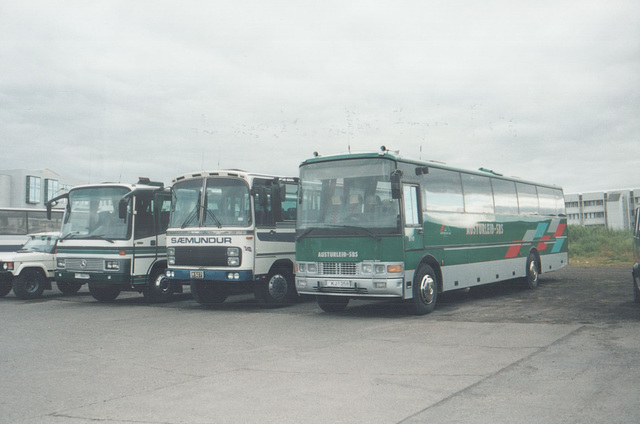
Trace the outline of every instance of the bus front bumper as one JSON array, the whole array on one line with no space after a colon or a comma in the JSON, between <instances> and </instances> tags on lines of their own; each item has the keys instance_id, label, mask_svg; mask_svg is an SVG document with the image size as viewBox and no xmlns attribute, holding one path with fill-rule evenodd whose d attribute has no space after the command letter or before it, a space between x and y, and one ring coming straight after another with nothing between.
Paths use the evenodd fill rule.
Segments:
<instances>
[{"instance_id":1,"label":"bus front bumper","mask_svg":"<svg viewBox=\"0 0 640 424\"><path fill-rule=\"evenodd\" d=\"M254 280L253 272L249 270L226 270L186 269L166 269L165 276L169 279L183 281L185 284L191 281L226 282L249 282Z\"/></svg>"},{"instance_id":2,"label":"bus front bumper","mask_svg":"<svg viewBox=\"0 0 640 424\"><path fill-rule=\"evenodd\" d=\"M332 278L308 276L302 277L296 275L296 289L299 294L314 295L335 295L359 297L370 297L374 298L378 297L401 298L404 294L404 278Z\"/></svg>"}]
</instances>

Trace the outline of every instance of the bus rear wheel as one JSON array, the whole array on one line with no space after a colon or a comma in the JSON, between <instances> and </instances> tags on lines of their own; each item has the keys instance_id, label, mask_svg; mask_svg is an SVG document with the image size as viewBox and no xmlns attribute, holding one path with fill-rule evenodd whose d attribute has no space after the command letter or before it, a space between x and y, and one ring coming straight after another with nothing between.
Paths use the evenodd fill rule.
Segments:
<instances>
[{"instance_id":1,"label":"bus rear wheel","mask_svg":"<svg viewBox=\"0 0 640 424\"><path fill-rule=\"evenodd\" d=\"M117 298L120 293L120 289L115 286L104 286L94 283L89 283L89 291L92 296L97 300L101 302L112 302Z\"/></svg>"},{"instance_id":2,"label":"bus rear wheel","mask_svg":"<svg viewBox=\"0 0 640 424\"><path fill-rule=\"evenodd\" d=\"M536 289L538 285L539 279L539 271L540 267L539 266L537 257L534 253L530 253L527 259L526 266L526 283L529 289Z\"/></svg>"},{"instance_id":3,"label":"bus rear wheel","mask_svg":"<svg viewBox=\"0 0 640 424\"><path fill-rule=\"evenodd\" d=\"M341 312L345 310L349 302L350 298L341 296L335 296L317 295L316 299L319 306L323 311L333 313L337 312Z\"/></svg>"},{"instance_id":4,"label":"bus rear wheel","mask_svg":"<svg viewBox=\"0 0 640 424\"><path fill-rule=\"evenodd\" d=\"M36 269L25 269L15 278L12 283L14 294L21 299L35 299L41 297L47 281L46 278L40 270Z\"/></svg>"},{"instance_id":5,"label":"bus rear wheel","mask_svg":"<svg viewBox=\"0 0 640 424\"><path fill-rule=\"evenodd\" d=\"M192 297L199 303L203 305L214 305L223 303L228 298L228 290L215 283L198 281L191 281L190 286Z\"/></svg>"},{"instance_id":6,"label":"bus rear wheel","mask_svg":"<svg viewBox=\"0 0 640 424\"><path fill-rule=\"evenodd\" d=\"M422 263L418 268L415 275L412 289L413 293L413 297L409 302L409 311L415 315L424 315L432 312L435 308L438 292L437 275L431 266Z\"/></svg>"}]
</instances>

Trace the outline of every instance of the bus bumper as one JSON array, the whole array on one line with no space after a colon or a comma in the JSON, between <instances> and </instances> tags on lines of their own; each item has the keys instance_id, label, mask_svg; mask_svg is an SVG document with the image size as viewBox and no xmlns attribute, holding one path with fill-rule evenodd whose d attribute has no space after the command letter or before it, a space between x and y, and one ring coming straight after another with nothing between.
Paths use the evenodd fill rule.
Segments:
<instances>
[{"instance_id":1,"label":"bus bumper","mask_svg":"<svg viewBox=\"0 0 640 424\"><path fill-rule=\"evenodd\" d=\"M249 270L208 270L196 269L192 270L178 269L167 269L165 275L168 279L175 280L179 280L185 283L189 283L190 281L229 282L249 282L254 280L253 272Z\"/></svg>"},{"instance_id":2,"label":"bus bumper","mask_svg":"<svg viewBox=\"0 0 640 424\"><path fill-rule=\"evenodd\" d=\"M56 270L55 275L55 281L70 281L78 283L83 283L96 282L114 284L119 284L131 285L131 278L129 274L107 273L98 273L76 272Z\"/></svg>"},{"instance_id":3,"label":"bus bumper","mask_svg":"<svg viewBox=\"0 0 640 424\"><path fill-rule=\"evenodd\" d=\"M404 294L404 279L400 277L398 278L386 278L376 279L360 278L340 279L321 277L314 277L310 276L300 277L296 276L296 289L299 294L314 295L332 295L358 297L367 298L365 297L378 298L384 297L393 298L402 298Z\"/></svg>"}]
</instances>

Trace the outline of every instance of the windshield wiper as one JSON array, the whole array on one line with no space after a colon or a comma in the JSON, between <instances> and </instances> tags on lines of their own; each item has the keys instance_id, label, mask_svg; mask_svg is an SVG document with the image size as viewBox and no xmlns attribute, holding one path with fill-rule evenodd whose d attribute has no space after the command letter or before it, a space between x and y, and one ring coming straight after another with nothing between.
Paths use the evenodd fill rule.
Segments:
<instances>
[{"instance_id":1,"label":"windshield wiper","mask_svg":"<svg viewBox=\"0 0 640 424\"><path fill-rule=\"evenodd\" d=\"M105 235L103 234L101 235L92 235L87 238L90 239L102 239L107 241L111 243L115 243L114 242L113 240L109 238L105 238Z\"/></svg>"},{"instance_id":2,"label":"windshield wiper","mask_svg":"<svg viewBox=\"0 0 640 424\"><path fill-rule=\"evenodd\" d=\"M196 218L197 218L201 203L200 198L198 198L198 200L192 211L188 214L185 220L181 225L181 229L183 229L187 226Z\"/></svg>"},{"instance_id":3,"label":"windshield wiper","mask_svg":"<svg viewBox=\"0 0 640 424\"><path fill-rule=\"evenodd\" d=\"M211 210L207 209L206 212L207 216L211 218L217 226L218 228L222 228L222 224Z\"/></svg>"},{"instance_id":4,"label":"windshield wiper","mask_svg":"<svg viewBox=\"0 0 640 424\"><path fill-rule=\"evenodd\" d=\"M329 225L329 227L334 228L341 228L357 230L361 232L363 232L368 236L375 239L376 241L380 241L381 237L370 230L366 228L362 227L347 225Z\"/></svg>"},{"instance_id":5,"label":"windshield wiper","mask_svg":"<svg viewBox=\"0 0 640 424\"><path fill-rule=\"evenodd\" d=\"M59 239L60 240L64 240L68 238L71 238L72 236L80 234L80 231L76 231L74 232L70 232Z\"/></svg>"},{"instance_id":6,"label":"windshield wiper","mask_svg":"<svg viewBox=\"0 0 640 424\"><path fill-rule=\"evenodd\" d=\"M307 229L298 236L297 235L297 240L299 240L308 235L313 231L318 229L314 227Z\"/></svg>"}]
</instances>

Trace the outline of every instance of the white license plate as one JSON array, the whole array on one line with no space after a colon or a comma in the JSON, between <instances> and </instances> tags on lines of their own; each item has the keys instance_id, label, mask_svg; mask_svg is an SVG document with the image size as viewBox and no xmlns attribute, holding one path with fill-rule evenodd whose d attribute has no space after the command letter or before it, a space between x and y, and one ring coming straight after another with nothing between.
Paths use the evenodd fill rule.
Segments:
<instances>
[{"instance_id":1,"label":"white license plate","mask_svg":"<svg viewBox=\"0 0 640 424\"><path fill-rule=\"evenodd\" d=\"M75 273L75 278L78 279L90 279L90 275L85 273Z\"/></svg>"},{"instance_id":2,"label":"white license plate","mask_svg":"<svg viewBox=\"0 0 640 424\"><path fill-rule=\"evenodd\" d=\"M349 288L352 286L350 281L340 280L327 280L325 283L325 287L344 288Z\"/></svg>"},{"instance_id":3,"label":"white license plate","mask_svg":"<svg viewBox=\"0 0 640 424\"><path fill-rule=\"evenodd\" d=\"M190 278L195 279L204 279L204 271L190 271Z\"/></svg>"}]
</instances>

